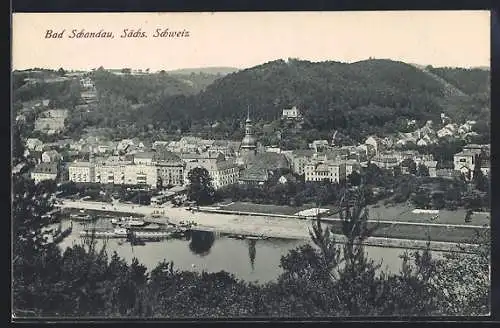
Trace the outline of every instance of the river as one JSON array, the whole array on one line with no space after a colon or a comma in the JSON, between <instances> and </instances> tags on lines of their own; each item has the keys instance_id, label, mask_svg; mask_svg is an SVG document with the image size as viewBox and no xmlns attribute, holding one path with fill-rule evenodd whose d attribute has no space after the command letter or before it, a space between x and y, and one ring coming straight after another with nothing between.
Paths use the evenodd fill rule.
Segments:
<instances>
[{"instance_id":1,"label":"river","mask_svg":"<svg viewBox=\"0 0 500 328\"><path fill-rule=\"evenodd\" d=\"M106 245L109 257L115 251L129 263L135 257L150 270L163 260L173 261L175 268L182 270L215 272L223 270L232 273L238 278L248 281L257 281L263 283L274 280L283 272L279 266L281 257L286 255L290 250L310 242L306 240L289 240L279 239L257 240L238 240L216 235L210 232L195 231L184 239L171 239L155 242L149 242L141 246L134 246L120 239L108 239ZM382 269L395 273L400 271L402 261L399 256L403 253L403 249L366 246L367 255L378 263L382 262ZM79 231L85 228L83 223L73 222L73 232L59 244L63 250L77 243L81 243L83 239L79 236ZM63 228L69 226L70 222L63 219ZM98 220L98 226L108 225L102 220ZM441 256L439 252L432 253ZM103 242L102 238L99 242Z\"/></svg>"}]
</instances>

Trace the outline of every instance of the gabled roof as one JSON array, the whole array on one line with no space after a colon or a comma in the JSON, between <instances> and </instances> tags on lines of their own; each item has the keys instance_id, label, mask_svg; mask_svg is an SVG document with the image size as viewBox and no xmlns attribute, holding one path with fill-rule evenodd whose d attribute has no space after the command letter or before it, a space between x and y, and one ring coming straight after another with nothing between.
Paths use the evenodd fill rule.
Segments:
<instances>
[{"instance_id":1,"label":"gabled roof","mask_svg":"<svg viewBox=\"0 0 500 328\"><path fill-rule=\"evenodd\" d=\"M155 155L155 153L153 152L136 152L138 153L134 154L134 158L147 159L151 158L152 160Z\"/></svg>"},{"instance_id":2,"label":"gabled roof","mask_svg":"<svg viewBox=\"0 0 500 328\"><path fill-rule=\"evenodd\" d=\"M182 161L180 157L172 152L164 149L161 149L154 153L153 158L153 160L157 161L172 162L180 162Z\"/></svg>"},{"instance_id":3,"label":"gabled roof","mask_svg":"<svg viewBox=\"0 0 500 328\"><path fill-rule=\"evenodd\" d=\"M264 169L271 170L287 168L290 166L288 160L284 154L269 152L264 153L256 154L248 164L251 166Z\"/></svg>"},{"instance_id":4,"label":"gabled roof","mask_svg":"<svg viewBox=\"0 0 500 328\"><path fill-rule=\"evenodd\" d=\"M53 163L41 163L37 165L36 165L33 171L33 173L40 173L53 174L57 174L58 170L57 169L57 164Z\"/></svg>"},{"instance_id":5,"label":"gabled roof","mask_svg":"<svg viewBox=\"0 0 500 328\"><path fill-rule=\"evenodd\" d=\"M240 180L246 181L250 181L263 182L267 181L269 177L268 171L267 170L263 168L253 167L249 167L242 171L242 172L240 176Z\"/></svg>"}]
</instances>

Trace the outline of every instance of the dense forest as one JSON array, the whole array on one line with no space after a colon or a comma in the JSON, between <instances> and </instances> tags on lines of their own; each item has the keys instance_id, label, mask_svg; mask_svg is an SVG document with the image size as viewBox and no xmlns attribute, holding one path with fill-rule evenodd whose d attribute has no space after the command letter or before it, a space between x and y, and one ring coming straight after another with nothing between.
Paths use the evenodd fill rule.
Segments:
<instances>
[{"instance_id":1,"label":"dense forest","mask_svg":"<svg viewBox=\"0 0 500 328\"><path fill-rule=\"evenodd\" d=\"M313 62L291 59L287 61L279 60L229 74L208 86L205 91L193 96L182 95L164 98L143 108L133 120L139 124L150 124L167 128L174 122L177 126L201 122L208 124L221 121L230 127L234 127L234 122L242 119L249 105L254 119L269 121L278 119L283 108L295 105L303 110L305 117L304 129L315 129L319 131L331 131L336 128L357 139L374 132L393 132L398 126L398 119L410 118L422 121L430 119L437 121L443 111L453 118L462 119L461 113L474 111L478 114L485 103L470 96L455 98L446 95L443 84L412 65L388 60L368 60L350 64L334 62ZM227 134L235 132L228 129Z\"/></svg>"},{"instance_id":2,"label":"dense forest","mask_svg":"<svg viewBox=\"0 0 500 328\"><path fill-rule=\"evenodd\" d=\"M433 73L441 77L468 95L483 94L489 94L490 90L490 71L483 69L471 69L459 68L443 67L441 68L430 68L429 70Z\"/></svg>"}]
</instances>

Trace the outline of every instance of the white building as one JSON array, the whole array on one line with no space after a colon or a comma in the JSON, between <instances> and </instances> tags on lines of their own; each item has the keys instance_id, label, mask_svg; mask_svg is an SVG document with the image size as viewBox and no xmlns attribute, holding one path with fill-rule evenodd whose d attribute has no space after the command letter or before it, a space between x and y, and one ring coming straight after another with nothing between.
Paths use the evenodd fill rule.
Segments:
<instances>
[{"instance_id":1,"label":"white building","mask_svg":"<svg viewBox=\"0 0 500 328\"><path fill-rule=\"evenodd\" d=\"M417 146L427 146L428 144L428 142L424 139L423 138L417 141Z\"/></svg>"},{"instance_id":2,"label":"white building","mask_svg":"<svg viewBox=\"0 0 500 328\"><path fill-rule=\"evenodd\" d=\"M429 176L432 177L436 177L437 175L437 171L436 169L437 165L437 161L431 160L433 161L425 161L423 164L428 168L429 172Z\"/></svg>"},{"instance_id":3,"label":"white building","mask_svg":"<svg viewBox=\"0 0 500 328\"><path fill-rule=\"evenodd\" d=\"M342 180L346 179L346 164L341 162L335 161L326 161L324 162L311 162L305 166L305 181L322 181L326 180L330 182L338 183Z\"/></svg>"},{"instance_id":4,"label":"white building","mask_svg":"<svg viewBox=\"0 0 500 328\"><path fill-rule=\"evenodd\" d=\"M95 182L95 167L93 163L89 162L73 162L68 165L69 181L84 183Z\"/></svg>"},{"instance_id":5,"label":"white building","mask_svg":"<svg viewBox=\"0 0 500 328\"><path fill-rule=\"evenodd\" d=\"M454 135L454 132L449 129L445 127L437 131L437 135L439 138L443 138L445 137Z\"/></svg>"},{"instance_id":6,"label":"white building","mask_svg":"<svg viewBox=\"0 0 500 328\"><path fill-rule=\"evenodd\" d=\"M316 152L320 152L329 149L329 144L327 140L314 140L310 145L309 143L309 148L314 150Z\"/></svg>"},{"instance_id":7,"label":"white building","mask_svg":"<svg viewBox=\"0 0 500 328\"><path fill-rule=\"evenodd\" d=\"M375 154L377 154L381 151L382 145L382 140L379 138L375 136L371 136L367 138L364 143L366 145L372 146L375 151Z\"/></svg>"},{"instance_id":8,"label":"white building","mask_svg":"<svg viewBox=\"0 0 500 328\"><path fill-rule=\"evenodd\" d=\"M140 164L135 164L131 161L110 159L96 163L95 168L95 182L103 184L134 185L146 185L152 188L156 188L158 180L158 174L157 169L154 165Z\"/></svg>"},{"instance_id":9,"label":"white building","mask_svg":"<svg viewBox=\"0 0 500 328\"><path fill-rule=\"evenodd\" d=\"M473 177L473 172L475 164L476 156L480 154L482 150L472 149L464 149L463 151L458 153L454 155L454 170L463 173L467 176Z\"/></svg>"},{"instance_id":10,"label":"white building","mask_svg":"<svg viewBox=\"0 0 500 328\"><path fill-rule=\"evenodd\" d=\"M312 160L313 156L313 151L311 150L294 150L289 154L287 154L287 157L291 163L292 169L293 172L297 174L301 175L305 173L305 166Z\"/></svg>"},{"instance_id":11,"label":"white building","mask_svg":"<svg viewBox=\"0 0 500 328\"><path fill-rule=\"evenodd\" d=\"M295 106L291 107L293 108L287 109L283 109L282 116L285 119L297 119L301 118L301 113L299 109Z\"/></svg>"},{"instance_id":12,"label":"white building","mask_svg":"<svg viewBox=\"0 0 500 328\"><path fill-rule=\"evenodd\" d=\"M31 178L35 181L33 182L38 183L45 180L56 180L58 176L58 167L56 163L39 163L34 169L31 173Z\"/></svg>"},{"instance_id":13,"label":"white building","mask_svg":"<svg viewBox=\"0 0 500 328\"><path fill-rule=\"evenodd\" d=\"M208 172L212 180L213 187L217 189L221 188L225 186L234 184L238 183L239 175L239 166L232 160L226 160L222 154L219 157L206 159L203 158L190 160L186 162L184 182L187 186L190 183L188 177L191 170L195 168L205 168Z\"/></svg>"}]
</instances>

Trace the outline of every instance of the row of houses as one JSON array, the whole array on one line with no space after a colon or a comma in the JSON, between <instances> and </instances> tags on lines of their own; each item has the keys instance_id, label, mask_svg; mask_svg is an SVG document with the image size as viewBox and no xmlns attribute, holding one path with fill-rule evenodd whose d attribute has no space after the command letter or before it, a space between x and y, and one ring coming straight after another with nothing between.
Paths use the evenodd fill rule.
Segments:
<instances>
[{"instance_id":1,"label":"row of houses","mask_svg":"<svg viewBox=\"0 0 500 328\"><path fill-rule=\"evenodd\" d=\"M131 184L146 185L152 188L171 186L181 186L189 183L188 174L193 168L200 167L207 169L212 179L214 187L217 189L227 185L237 183L239 175L239 166L232 161L226 159L222 153L214 154L210 153L202 154L185 154L181 157L169 151L164 150L156 152L141 152L134 155L132 159L114 156L103 159L93 159L89 161L79 161L68 164L69 181L80 182L93 182L107 184Z\"/></svg>"}]
</instances>

